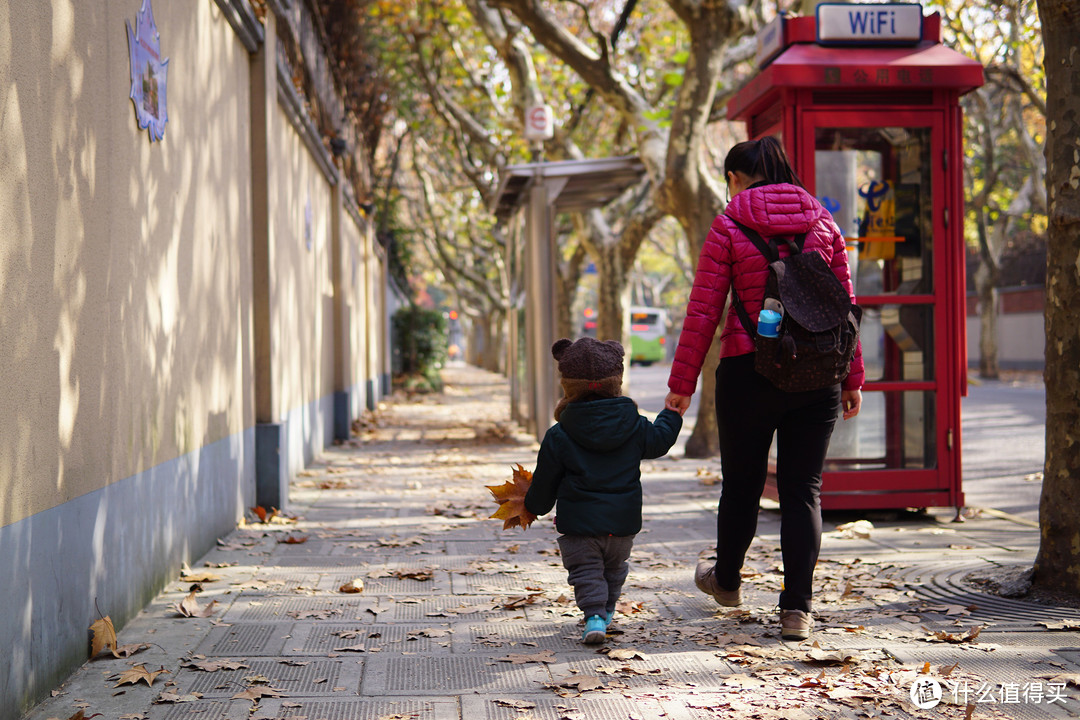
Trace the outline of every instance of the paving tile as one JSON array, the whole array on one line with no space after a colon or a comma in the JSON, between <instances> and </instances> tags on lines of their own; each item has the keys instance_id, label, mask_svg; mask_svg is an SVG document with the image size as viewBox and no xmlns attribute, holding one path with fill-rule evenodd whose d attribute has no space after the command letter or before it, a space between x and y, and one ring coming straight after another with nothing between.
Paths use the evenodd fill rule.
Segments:
<instances>
[{"instance_id":1,"label":"paving tile","mask_svg":"<svg viewBox=\"0 0 1080 720\"><path fill-rule=\"evenodd\" d=\"M516 665L485 658L445 656L415 656L411 657L371 657L367 662L362 690L363 695L394 695L406 693L418 695L437 695L449 693L525 693L534 692L552 679L545 667L535 664Z\"/></svg>"},{"instance_id":2,"label":"paving tile","mask_svg":"<svg viewBox=\"0 0 1080 720\"><path fill-rule=\"evenodd\" d=\"M377 699L324 700L301 699L297 700L264 700L257 711L251 715L251 720L355 720L379 720L390 717L400 717L412 720L460 720L457 698L437 698L423 699L386 697Z\"/></svg>"}]
</instances>

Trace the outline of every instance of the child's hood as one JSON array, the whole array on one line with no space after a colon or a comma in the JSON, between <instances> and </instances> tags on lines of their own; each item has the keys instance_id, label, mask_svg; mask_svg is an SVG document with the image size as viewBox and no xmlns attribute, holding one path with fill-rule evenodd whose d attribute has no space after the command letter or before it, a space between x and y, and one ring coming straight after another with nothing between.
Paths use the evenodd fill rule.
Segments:
<instances>
[{"instance_id":1,"label":"child's hood","mask_svg":"<svg viewBox=\"0 0 1080 720\"><path fill-rule=\"evenodd\" d=\"M624 397L570 403L561 414L559 423L572 440L589 450L598 451L610 451L622 446L636 430L640 421L640 417L637 406L632 399Z\"/></svg>"}]
</instances>

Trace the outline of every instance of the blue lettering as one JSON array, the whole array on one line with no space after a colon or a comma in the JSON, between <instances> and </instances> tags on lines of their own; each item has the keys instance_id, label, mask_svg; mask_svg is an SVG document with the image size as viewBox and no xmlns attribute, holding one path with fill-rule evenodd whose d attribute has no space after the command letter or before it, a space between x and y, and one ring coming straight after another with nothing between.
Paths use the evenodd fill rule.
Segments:
<instances>
[{"instance_id":1,"label":"blue lettering","mask_svg":"<svg viewBox=\"0 0 1080 720\"><path fill-rule=\"evenodd\" d=\"M895 18L896 14L895 11L890 11L890 20L891 34L896 35Z\"/></svg>"},{"instance_id":2,"label":"blue lettering","mask_svg":"<svg viewBox=\"0 0 1080 720\"><path fill-rule=\"evenodd\" d=\"M888 14L888 11L882 10L877 12L877 24L873 34L881 34L882 30L886 23Z\"/></svg>"},{"instance_id":3,"label":"blue lettering","mask_svg":"<svg viewBox=\"0 0 1080 720\"><path fill-rule=\"evenodd\" d=\"M852 34L865 34L866 30L867 14L861 11L849 11L849 20L851 27Z\"/></svg>"}]
</instances>

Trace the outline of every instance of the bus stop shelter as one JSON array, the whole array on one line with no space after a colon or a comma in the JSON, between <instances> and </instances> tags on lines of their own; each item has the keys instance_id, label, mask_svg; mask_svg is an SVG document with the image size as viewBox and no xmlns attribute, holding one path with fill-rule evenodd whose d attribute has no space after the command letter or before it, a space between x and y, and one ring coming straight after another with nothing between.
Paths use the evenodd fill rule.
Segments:
<instances>
[{"instance_id":1,"label":"bus stop shelter","mask_svg":"<svg viewBox=\"0 0 1080 720\"><path fill-rule=\"evenodd\" d=\"M524 348L519 344L520 332L517 312L511 314L508 366L511 384L511 412L514 419L524 424L538 438L542 438L553 421L553 411L558 398L555 366L550 350L554 340L556 309L555 285L557 246L554 230L555 214L567 212L583 212L604 206L641 180L645 173L645 167L637 157L627 157L530 163L503 168L492 210L499 221L508 224L510 232L524 237L522 267L525 286Z\"/></svg>"}]
</instances>

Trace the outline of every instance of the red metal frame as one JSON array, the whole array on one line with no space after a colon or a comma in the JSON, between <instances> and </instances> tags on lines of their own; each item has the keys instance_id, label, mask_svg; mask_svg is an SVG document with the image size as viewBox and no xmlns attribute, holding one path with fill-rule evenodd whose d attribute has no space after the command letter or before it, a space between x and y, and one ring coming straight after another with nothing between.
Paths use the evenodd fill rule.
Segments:
<instances>
[{"instance_id":1,"label":"red metal frame","mask_svg":"<svg viewBox=\"0 0 1080 720\"><path fill-rule=\"evenodd\" d=\"M914 47L823 47L815 45L815 17L785 19L786 48L729 101L728 118L746 121L750 138L782 133L784 144L808 190L815 192L815 128L920 127L930 128L931 187L933 200L933 294L861 296L857 301L865 307L915 304L933 306L933 379L920 381L886 380L866 383L863 393L935 392L935 461L929 469L834 470L824 473L822 504L823 509L855 509L947 506L962 507L961 467L960 398L966 391L965 281L963 241L962 148L960 95L983 84L983 72L980 64L940 45L940 17L935 14L924 18L923 41ZM874 458L829 459L832 465L854 465ZM900 413L899 403L889 398L885 411ZM900 433L899 415L885 426ZM899 447L899 437L885 448Z\"/></svg>"}]
</instances>

